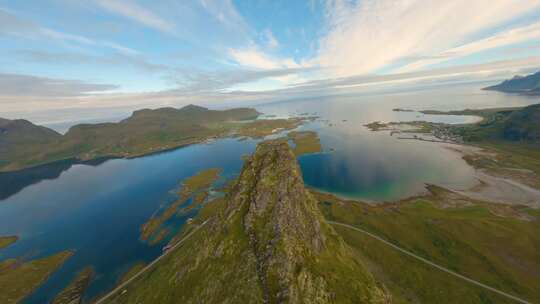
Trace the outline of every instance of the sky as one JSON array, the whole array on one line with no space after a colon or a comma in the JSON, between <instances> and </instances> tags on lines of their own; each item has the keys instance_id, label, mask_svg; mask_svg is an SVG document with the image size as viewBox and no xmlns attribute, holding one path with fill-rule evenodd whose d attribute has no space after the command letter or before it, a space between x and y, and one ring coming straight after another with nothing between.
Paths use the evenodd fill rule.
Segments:
<instances>
[{"instance_id":1,"label":"sky","mask_svg":"<svg viewBox=\"0 0 540 304\"><path fill-rule=\"evenodd\" d=\"M145 107L178 106L192 103L216 107L272 101L285 98L311 96L427 82L499 79L540 69L540 0L283 0L0 0L0 118L28 117L40 123L50 123L90 119Z\"/></svg>"}]
</instances>

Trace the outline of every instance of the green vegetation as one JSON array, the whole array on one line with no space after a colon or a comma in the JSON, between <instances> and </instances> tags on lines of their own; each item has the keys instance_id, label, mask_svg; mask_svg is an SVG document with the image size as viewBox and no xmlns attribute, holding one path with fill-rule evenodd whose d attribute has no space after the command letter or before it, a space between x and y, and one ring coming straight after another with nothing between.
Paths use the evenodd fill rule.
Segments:
<instances>
[{"instance_id":1,"label":"green vegetation","mask_svg":"<svg viewBox=\"0 0 540 304\"><path fill-rule=\"evenodd\" d=\"M389 126L388 124L377 121L365 125L369 130L374 131L378 131L389 130Z\"/></svg>"},{"instance_id":2,"label":"green vegetation","mask_svg":"<svg viewBox=\"0 0 540 304\"><path fill-rule=\"evenodd\" d=\"M0 118L0 168L10 165L13 160L17 159L22 155L32 155L37 153L51 143L61 138L60 134L48 128L37 126L26 120L19 119L17 120L9 120Z\"/></svg>"},{"instance_id":3,"label":"green vegetation","mask_svg":"<svg viewBox=\"0 0 540 304\"><path fill-rule=\"evenodd\" d=\"M317 153L322 151L322 146L321 148L320 140L317 133L313 131L292 131L287 134L288 138L294 142L295 146L293 150L296 156L299 156L305 154L313 153Z\"/></svg>"},{"instance_id":4,"label":"green vegetation","mask_svg":"<svg viewBox=\"0 0 540 304\"><path fill-rule=\"evenodd\" d=\"M94 270L90 267L87 267L80 271L74 280L60 293L56 296L52 303L53 304L78 304L82 303L84 293L89 285L95 274Z\"/></svg>"},{"instance_id":5,"label":"green vegetation","mask_svg":"<svg viewBox=\"0 0 540 304\"><path fill-rule=\"evenodd\" d=\"M48 277L66 261L73 253L69 251L64 251L57 254L47 257L24 262L16 259L8 259L0 262L0 294L0 303L17 303L27 296L44 282L46 281Z\"/></svg>"},{"instance_id":6,"label":"green vegetation","mask_svg":"<svg viewBox=\"0 0 540 304\"><path fill-rule=\"evenodd\" d=\"M540 298L540 258L538 250L540 243L540 218L522 207L500 205L473 201L457 194L432 186L430 195L394 203L374 206L359 202L342 200L328 194L314 193L319 201L319 206L327 219L352 225L371 232L401 247L449 269L506 292L517 295L532 302L538 302ZM359 232L335 225L336 230L357 253L362 256L372 273L388 287L395 303L513 303L507 299L458 279L409 257Z\"/></svg>"},{"instance_id":7,"label":"green vegetation","mask_svg":"<svg viewBox=\"0 0 540 304\"><path fill-rule=\"evenodd\" d=\"M123 274L118 283L120 284L121 283L125 282L134 276L143 269L147 266L146 263L142 262L137 262L139 263L134 264L127 272Z\"/></svg>"},{"instance_id":8,"label":"green vegetation","mask_svg":"<svg viewBox=\"0 0 540 304\"><path fill-rule=\"evenodd\" d=\"M139 277L123 290L109 298L111 303L385 303L388 299L382 287L378 285L359 260L359 256L351 250L336 233L333 228L324 222L315 200L304 187L294 153L283 140L260 143L254 155L247 160L237 181L228 187L226 195L206 204L192 225L187 225L184 235L208 218L208 223L162 260L151 270Z\"/></svg>"},{"instance_id":9,"label":"green vegetation","mask_svg":"<svg viewBox=\"0 0 540 304\"><path fill-rule=\"evenodd\" d=\"M5 248L14 243L18 240L18 237L16 236L3 236L1 237L0 238L0 249L1 249Z\"/></svg>"},{"instance_id":10,"label":"green vegetation","mask_svg":"<svg viewBox=\"0 0 540 304\"><path fill-rule=\"evenodd\" d=\"M168 233L167 229L160 230L165 222L177 212L179 207L183 205L189 198L192 198L192 204L186 208L192 209L203 203L208 194L207 190L219 177L222 169L215 168L204 170L191 177L190 177L183 181L179 194L179 199L173 203L164 211L160 214L149 219L141 228L141 240L150 240L151 244L155 244L158 243L166 237Z\"/></svg>"},{"instance_id":11,"label":"green vegetation","mask_svg":"<svg viewBox=\"0 0 540 304\"><path fill-rule=\"evenodd\" d=\"M278 119L256 120L248 123L240 124L237 132L236 133L237 136L242 136L254 138L262 138L268 135L276 133L280 131L289 130L293 129L299 126L309 118L291 118L289 119Z\"/></svg>"},{"instance_id":12,"label":"green vegetation","mask_svg":"<svg viewBox=\"0 0 540 304\"><path fill-rule=\"evenodd\" d=\"M239 108L221 111L208 109L198 106L190 105L179 109L171 108L147 109L135 111L132 116L118 123L82 124L71 127L64 136L46 128L34 125L28 121L0 119L0 171L12 171L62 160L86 161L111 157L120 157L131 158L202 142L206 140L230 136L241 136L259 138L272 134L280 130L294 129L310 118L306 117L299 118L254 120L260 113L250 108Z\"/></svg>"},{"instance_id":13,"label":"green vegetation","mask_svg":"<svg viewBox=\"0 0 540 304\"><path fill-rule=\"evenodd\" d=\"M475 124L461 125L455 126L447 125L447 128L453 133L461 137L465 142L478 143L495 143L502 142L527 144L537 148L540 143L540 104L525 107L482 109L473 110L469 109L458 111L451 111L447 112L441 111L420 111L425 114L440 115L467 115L478 116L484 119L480 122Z\"/></svg>"},{"instance_id":14,"label":"green vegetation","mask_svg":"<svg viewBox=\"0 0 540 304\"><path fill-rule=\"evenodd\" d=\"M363 125L371 131L389 131L401 133L401 132L406 133L431 133L435 124L423 121L399 122L393 122L383 123L378 121Z\"/></svg>"}]
</instances>

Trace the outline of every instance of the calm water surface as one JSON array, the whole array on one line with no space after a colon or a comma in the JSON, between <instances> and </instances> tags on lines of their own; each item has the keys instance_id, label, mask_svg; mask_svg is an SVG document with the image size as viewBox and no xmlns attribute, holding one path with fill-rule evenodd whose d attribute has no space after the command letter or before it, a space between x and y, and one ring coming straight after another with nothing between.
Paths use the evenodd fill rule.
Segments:
<instances>
[{"instance_id":1,"label":"calm water surface","mask_svg":"<svg viewBox=\"0 0 540 304\"><path fill-rule=\"evenodd\" d=\"M76 253L46 283L27 299L25 303L45 303L50 300L71 281L78 271L87 266L93 266L97 273L86 298L92 298L113 287L121 274L138 261L150 261L159 255L166 240L155 246L150 246L138 240L140 227L154 212L175 200L175 191L182 180L205 168L218 167L225 169L221 182L238 174L242 164L241 156L253 152L257 142L253 140L241 141L225 139L208 144L196 145L169 152L131 160L116 159L90 165L60 163L33 171L0 176L0 235L19 235L21 240L0 252L0 260L13 257L38 258L69 249ZM299 160L307 186L343 196L371 201L387 201L400 199L423 191L427 182L453 188L466 188L475 184L471 170L457 154L434 143L398 140L385 132L371 132L363 126L372 121L403 121L424 120L460 123L475 121L473 117L423 115L416 112L393 112L392 108L453 110L466 108L505 107L537 103L538 99L478 90L478 86L462 86L410 92L331 97L290 101L258 106L259 111L281 117L287 117L307 113L319 115L321 120L306 125L301 128L316 130L320 134L325 153L302 156ZM181 217L176 217L168 223L172 229L179 229L196 211Z\"/></svg>"}]
</instances>

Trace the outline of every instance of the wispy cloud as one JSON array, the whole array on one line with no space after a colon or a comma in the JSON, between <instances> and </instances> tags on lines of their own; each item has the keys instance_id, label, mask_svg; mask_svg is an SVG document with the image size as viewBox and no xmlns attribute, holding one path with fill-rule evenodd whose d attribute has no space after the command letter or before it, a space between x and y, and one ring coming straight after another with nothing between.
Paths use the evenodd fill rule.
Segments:
<instances>
[{"instance_id":1,"label":"wispy cloud","mask_svg":"<svg viewBox=\"0 0 540 304\"><path fill-rule=\"evenodd\" d=\"M503 31L486 38L477 40L449 49L438 54L432 58L419 60L413 63L407 65L399 69L399 71L411 71L416 70L435 64L477 53L488 50L506 46L522 42L525 42L540 38L540 22L538 22L533 24Z\"/></svg>"},{"instance_id":2,"label":"wispy cloud","mask_svg":"<svg viewBox=\"0 0 540 304\"><path fill-rule=\"evenodd\" d=\"M252 47L237 49L229 49L229 55L233 61L242 66L260 69L269 69L288 68L293 68L301 66L291 58L275 58L260 50L254 46L250 46Z\"/></svg>"},{"instance_id":3,"label":"wispy cloud","mask_svg":"<svg viewBox=\"0 0 540 304\"><path fill-rule=\"evenodd\" d=\"M151 28L167 33L174 33L175 29L175 24L166 20L155 14L147 8L140 6L133 1L125 0L98 0L97 4L103 8L111 12L130 19Z\"/></svg>"},{"instance_id":4,"label":"wispy cloud","mask_svg":"<svg viewBox=\"0 0 540 304\"><path fill-rule=\"evenodd\" d=\"M117 85L90 83L77 80L55 79L51 78L17 74L12 74L0 73L0 91L2 96L47 96L52 97L79 96L91 93L109 91L117 89Z\"/></svg>"},{"instance_id":5,"label":"wispy cloud","mask_svg":"<svg viewBox=\"0 0 540 304\"><path fill-rule=\"evenodd\" d=\"M175 91L187 94L198 94L202 92L208 93L211 92L219 92L240 84L250 83L269 78L278 78L304 73L312 70L312 68L302 67L296 67L292 68L281 68L258 70L242 69L238 69L214 72L198 71L189 70L177 71L176 80L178 87Z\"/></svg>"},{"instance_id":6,"label":"wispy cloud","mask_svg":"<svg viewBox=\"0 0 540 304\"><path fill-rule=\"evenodd\" d=\"M108 67L115 66L130 66L146 72L165 72L170 71L172 67L161 64L153 63L147 60L142 55L113 54L111 55L97 56L79 53L57 52L52 52L40 50L29 50L17 50L15 53L16 56L26 61L41 64L68 64L73 66L76 65L100 65Z\"/></svg>"},{"instance_id":7,"label":"wispy cloud","mask_svg":"<svg viewBox=\"0 0 540 304\"><path fill-rule=\"evenodd\" d=\"M271 30L269 29L265 29L262 34L265 41L266 46L271 49L274 49L280 46L279 42L275 37Z\"/></svg>"},{"instance_id":8,"label":"wispy cloud","mask_svg":"<svg viewBox=\"0 0 540 304\"><path fill-rule=\"evenodd\" d=\"M137 51L128 47L109 41L97 40L83 36L59 31L45 27L31 21L20 18L8 11L0 8L0 35L5 35L18 37L28 39L37 39L58 41L64 43L73 43L79 45L84 45L98 47L103 47L115 50L120 53L133 55L138 53Z\"/></svg>"},{"instance_id":9,"label":"wispy cloud","mask_svg":"<svg viewBox=\"0 0 540 304\"><path fill-rule=\"evenodd\" d=\"M341 76L372 73L385 69L391 69L392 65L409 58L423 58L433 56L447 56L453 51L460 51L464 54L500 45L504 39L494 37L507 28L510 22L521 16L532 13L540 8L540 0L477 0L429 1L415 0L405 1L383 0L367 0L354 2L339 0L327 1L327 26L328 34L321 39L319 53L315 61L322 66L333 68L334 76ZM536 32L520 36L522 40L534 37L539 38ZM455 49L468 44L467 50ZM518 42L518 38L512 38L512 43ZM511 42L507 35L506 44Z\"/></svg>"}]
</instances>

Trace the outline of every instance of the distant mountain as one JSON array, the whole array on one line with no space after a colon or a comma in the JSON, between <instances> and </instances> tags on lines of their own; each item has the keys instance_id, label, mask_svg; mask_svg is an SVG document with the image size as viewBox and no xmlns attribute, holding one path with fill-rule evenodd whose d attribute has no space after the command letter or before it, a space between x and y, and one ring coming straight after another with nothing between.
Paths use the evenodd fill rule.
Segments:
<instances>
[{"instance_id":1,"label":"distant mountain","mask_svg":"<svg viewBox=\"0 0 540 304\"><path fill-rule=\"evenodd\" d=\"M61 137L61 135L53 130L40 126L35 125L29 121L21 119L11 120L0 118L0 150L7 145L25 143L31 141L41 143L49 142L57 139Z\"/></svg>"},{"instance_id":2,"label":"distant mountain","mask_svg":"<svg viewBox=\"0 0 540 304\"><path fill-rule=\"evenodd\" d=\"M39 153L40 149L59 140L63 136L53 130L40 126L38 126L26 120L21 119L13 120L0 118L0 168L4 165L8 164L12 158L18 157L18 155L26 155L32 153Z\"/></svg>"},{"instance_id":3,"label":"distant mountain","mask_svg":"<svg viewBox=\"0 0 540 304\"><path fill-rule=\"evenodd\" d=\"M167 258L161 260L155 268L131 283L127 292L117 293L107 303L318 303L390 303L389 297L350 248L329 224L325 222L316 200L305 188L295 155L285 141L268 141L259 144L254 154L246 161L239 177L224 198L208 203L216 213L206 224L181 246L173 250Z\"/></svg>"},{"instance_id":4,"label":"distant mountain","mask_svg":"<svg viewBox=\"0 0 540 304\"><path fill-rule=\"evenodd\" d=\"M179 109L172 108L146 109L135 111L132 116L118 123L82 124L74 126L63 136L52 130L41 126L37 126L26 120L14 120L0 119L0 171L6 171L17 170L55 161L74 158L80 160L90 160L102 157L133 157L195 143L214 137L223 136L230 133L238 125L237 121L254 119L260 114L253 108L241 108L219 111L193 105L189 105Z\"/></svg>"},{"instance_id":5,"label":"distant mountain","mask_svg":"<svg viewBox=\"0 0 540 304\"><path fill-rule=\"evenodd\" d=\"M526 76L516 76L512 79L506 80L501 83L497 85L484 88L484 90L491 90L512 93L520 93L536 95L536 94L540 94L540 72Z\"/></svg>"}]
</instances>

